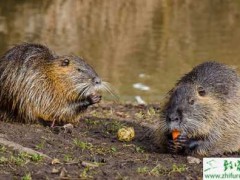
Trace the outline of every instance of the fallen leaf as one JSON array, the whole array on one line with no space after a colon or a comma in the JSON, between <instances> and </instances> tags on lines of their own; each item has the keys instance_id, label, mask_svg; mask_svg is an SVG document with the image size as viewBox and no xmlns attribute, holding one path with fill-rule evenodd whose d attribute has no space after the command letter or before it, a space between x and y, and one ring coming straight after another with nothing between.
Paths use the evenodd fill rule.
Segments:
<instances>
[{"instance_id":1,"label":"fallen leaf","mask_svg":"<svg viewBox=\"0 0 240 180\"><path fill-rule=\"evenodd\" d=\"M51 163L52 165L56 164L60 164L60 160L56 158L54 158Z\"/></svg>"},{"instance_id":2,"label":"fallen leaf","mask_svg":"<svg viewBox=\"0 0 240 180\"><path fill-rule=\"evenodd\" d=\"M61 171L59 170L61 169L57 168L54 167L51 172L53 174L57 174Z\"/></svg>"},{"instance_id":3,"label":"fallen leaf","mask_svg":"<svg viewBox=\"0 0 240 180\"><path fill-rule=\"evenodd\" d=\"M95 163L85 162L87 161L82 161L82 166L87 167L99 167L99 164Z\"/></svg>"},{"instance_id":4,"label":"fallen leaf","mask_svg":"<svg viewBox=\"0 0 240 180\"><path fill-rule=\"evenodd\" d=\"M67 175L66 176L67 170L63 167L61 170L60 175L58 176L62 177L66 177Z\"/></svg>"}]
</instances>

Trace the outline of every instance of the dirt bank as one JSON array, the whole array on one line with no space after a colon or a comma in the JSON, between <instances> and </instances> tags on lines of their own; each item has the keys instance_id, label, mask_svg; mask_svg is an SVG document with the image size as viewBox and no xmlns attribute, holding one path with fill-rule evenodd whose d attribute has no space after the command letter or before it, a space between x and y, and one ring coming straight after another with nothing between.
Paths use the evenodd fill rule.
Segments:
<instances>
[{"instance_id":1,"label":"dirt bank","mask_svg":"<svg viewBox=\"0 0 240 180\"><path fill-rule=\"evenodd\" d=\"M79 125L69 130L61 128L57 128L53 129L36 124L24 124L0 122L0 138L13 142L42 153L53 159L42 158L42 155L22 153L6 146L0 146L0 179L19 179L23 178L28 179L64 179L156 179L202 179L202 164L189 164L185 156L166 154L159 153L157 149L152 144L149 135L154 122L158 119L159 113L158 105L138 106L127 104L102 104L90 108L82 117ZM116 137L117 130L124 126L129 126L134 127L136 134L136 138L132 141L127 143L118 141Z\"/></svg>"}]
</instances>

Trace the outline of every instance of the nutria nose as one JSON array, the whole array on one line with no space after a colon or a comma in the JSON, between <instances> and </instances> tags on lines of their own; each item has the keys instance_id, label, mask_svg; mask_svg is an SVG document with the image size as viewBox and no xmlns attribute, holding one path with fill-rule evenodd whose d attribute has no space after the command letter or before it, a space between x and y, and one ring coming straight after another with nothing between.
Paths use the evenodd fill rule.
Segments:
<instances>
[{"instance_id":1,"label":"nutria nose","mask_svg":"<svg viewBox=\"0 0 240 180\"><path fill-rule=\"evenodd\" d=\"M167 117L168 121L172 122L175 121L180 121L180 119L178 115L176 114L172 114Z\"/></svg>"},{"instance_id":2,"label":"nutria nose","mask_svg":"<svg viewBox=\"0 0 240 180\"><path fill-rule=\"evenodd\" d=\"M92 80L95 85L101 84L101 79L98 77L94 77L93 80Z\"/></svg>"},{"instance_id":3,"label":"nutria nose","mask_svg":"<svg viewBox=\"0 0 240 180\"><path fill-rule=\"evenodd\" d=\"M176 111L171 113L167 115L167 120L170 122L175 122L173 121L180 122L182 119L182 110L179 109L177 110Z\"/></svg>"}]
</instances>

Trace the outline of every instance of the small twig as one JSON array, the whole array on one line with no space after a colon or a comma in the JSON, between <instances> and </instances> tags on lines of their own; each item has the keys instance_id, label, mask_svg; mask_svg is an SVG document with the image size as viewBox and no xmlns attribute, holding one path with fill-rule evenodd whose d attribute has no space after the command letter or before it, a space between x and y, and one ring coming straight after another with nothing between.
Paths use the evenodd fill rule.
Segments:
<instances>
[{"instance_id":1,"label":"small twig","mask_svg":"<svg viewBox=\"0 0 240 180\"><path fill-rule=\"evenodd\" d=\"M64 163L64 164L69 165L79 164L81 162L77 161L73 161L73 162Z\"/></svg>"},{"instance_id":2,"label":"small twig","mask_svg":"<svg viewBox=\"0 0 240 180\"><path fill-rule=\"evenodd\" d=\"M8 165L12 170L16 171L15 167L14 169L9 163Z\"/></svg>"}]
</instances>

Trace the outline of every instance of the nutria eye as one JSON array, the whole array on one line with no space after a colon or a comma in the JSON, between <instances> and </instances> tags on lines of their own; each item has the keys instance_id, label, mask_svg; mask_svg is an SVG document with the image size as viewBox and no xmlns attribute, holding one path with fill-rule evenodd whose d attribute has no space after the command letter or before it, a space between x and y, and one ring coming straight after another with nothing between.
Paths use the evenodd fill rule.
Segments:
<instances>
[{"instance_id":1,"label":"nutria eye","mask_svg":"<svg viewBox=\"0 0 240 180\"><path fill-rule=\"evenodd\" d=\"M189 102L190 105L192 105L196 102L192 99L190 99Z\"/></svg>"},{"instance_id":2,"label":"nutria eye","mask_svg":"<svg viewBox=\"0 0 240 180\"><path fill-rule=\"evenodd\" d=\"M206 95L206 91L202 88L204 87L199 87L198 90L198 94L201 96L205 96Z\"/></svg>"},{"instance_id":3,"label":"nutria eye","mask_svg":"<svg viewBox=\"0 0 240 180\"><path fill-rule=\"evenodd\" d=\"M68 59L64 59L61 64L61 66L68 66L70 62L70 60Z\"/></svg>"}]
</instances>

